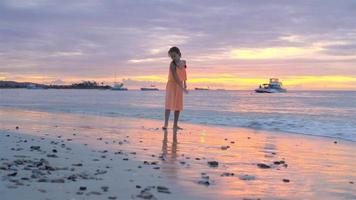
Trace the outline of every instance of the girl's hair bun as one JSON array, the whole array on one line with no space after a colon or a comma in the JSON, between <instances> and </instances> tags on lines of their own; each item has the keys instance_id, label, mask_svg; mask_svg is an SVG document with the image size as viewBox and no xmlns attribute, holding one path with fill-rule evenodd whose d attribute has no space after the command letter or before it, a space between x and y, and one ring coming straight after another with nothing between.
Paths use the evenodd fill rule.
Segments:
<instances>
[{"instance_id":1,"label":"girl's hair bun","mask_svg":"<svg viewBox=\"0 0 356 200\"><path fill-rule=\"evenodd\" d=\"M171 47L168 52L169 53L175 52L176 53L180 56L181 56L181 53L178 47L174 46L175 47Z\"/></svg>"}]
</instances>

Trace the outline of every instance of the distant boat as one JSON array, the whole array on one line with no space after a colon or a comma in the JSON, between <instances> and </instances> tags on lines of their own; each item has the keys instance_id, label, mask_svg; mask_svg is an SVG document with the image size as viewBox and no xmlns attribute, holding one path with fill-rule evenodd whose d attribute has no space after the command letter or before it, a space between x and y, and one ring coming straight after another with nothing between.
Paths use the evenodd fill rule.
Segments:
<instances>
[{"instance_id":1,"label":"distant boat","mask_svg":"<svg viewBox=\"0 0 356 200\"><path fill-rule=\"evenodd\" d=\"M160 90L153 85L149 86L151 87L144 87L140 89L143 91L156 91Z\"/></svg>"},{"instance_id":2,"label":"distant boat","mask_svg":"<svg viewBox=\"0 0 356 200\"><path fill-rule=\"evenodd\" d=\"M122 83L115 83L113 87L110 89L112 90L127 91L128 89L124 87L123 88L124 84Z\"/></svg>"},{"instance_id":3,"label":"distant boat","mask_svg":"<svg viewBox=\"0 0 356 200\"><path fill-rule=\"evenodd\" d=\"M256 93L283 93L288 91L282 87L282 82L280 82L278 78L270 78L270 80L268 84L262 84L256 89L255 90Z\"/></svg>"},{"instance_id":4,"label":"distant boat","mask_svg":"<svg viewBox=\"0 0 356 200\"><path fill-rule=\"evenodd\" d=\"M202 88L196 87L195 90L211 90L208 88Z\"/></svg>"}]
</instances>

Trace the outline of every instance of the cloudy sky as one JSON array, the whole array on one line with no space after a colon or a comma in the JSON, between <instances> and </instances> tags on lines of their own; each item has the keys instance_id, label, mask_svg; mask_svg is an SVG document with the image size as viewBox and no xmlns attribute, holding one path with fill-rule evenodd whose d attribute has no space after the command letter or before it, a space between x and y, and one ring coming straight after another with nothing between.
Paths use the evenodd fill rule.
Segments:
<instances>
[{"instance_id":1,"label":"cloudy sky","mask_svg":"<svg viewBox=\"0 0 356 200\"><path fill-rule=\"evenodd\" d=\"M163 87L166 80L170 61L166 51L172 46L178 46L188 64L188 77L190 86L209 86L213 88L250 89L272 77L280 77L286 87L294 89L356 89L356 0L230 0L121 0L92 0L84 1L62 0L1 0L0 8L0 80L30 81L49 83L70 83L83 80L95 80L110 83L123 80L129 88L144 86L151 82Z\"/></svg>"}]
</instances>

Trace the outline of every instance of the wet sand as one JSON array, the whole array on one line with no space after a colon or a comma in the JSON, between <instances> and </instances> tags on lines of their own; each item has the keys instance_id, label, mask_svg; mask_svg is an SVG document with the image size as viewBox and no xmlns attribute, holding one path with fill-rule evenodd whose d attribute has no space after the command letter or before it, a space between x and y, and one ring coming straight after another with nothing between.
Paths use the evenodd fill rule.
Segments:
<instances>
[{"instance_id":1,"label":"wet sand","mask_svg":"<svg viewBox=\"0 0 356 200\"><path fill-rule=\"evenodd\" d=\"M186 124L182 123L184 130L175 132L171 129L165 132L160 129L162 122L153 120L95 116L17 110L13 109L1 109L0 114L0 194L2 200L13 199L247 199L356 199L355 185L356 177L356 150L355 143L336 139L286 133Z\"/></svg>"}]
</instances>

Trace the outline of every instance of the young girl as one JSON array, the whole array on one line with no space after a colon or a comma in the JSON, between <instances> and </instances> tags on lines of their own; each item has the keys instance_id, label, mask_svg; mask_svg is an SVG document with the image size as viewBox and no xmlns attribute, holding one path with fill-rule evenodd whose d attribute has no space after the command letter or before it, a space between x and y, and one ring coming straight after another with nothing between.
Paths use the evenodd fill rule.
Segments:
<instances>
[{"instance_id":1,"label":"young girl","mask_svg":"<svg viewBox=\"0 0 356 200\"><path fill-rule=\"evenodd\" d=\"M187 93L187 89L186 80L187 80L186 73L186 60L180 60L181 56L181 51L177 47L173 47L169 49L168 53L172 60L171 64L170 62L168 81L166 86L165 107L165 120L164 124L163 129L167 129L171 109L174 113L174 122L173 129L182 129L178 125L179 114L183 109L183 92Z\"/></svg>"}]
</instances>

